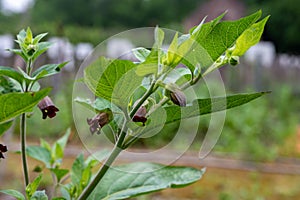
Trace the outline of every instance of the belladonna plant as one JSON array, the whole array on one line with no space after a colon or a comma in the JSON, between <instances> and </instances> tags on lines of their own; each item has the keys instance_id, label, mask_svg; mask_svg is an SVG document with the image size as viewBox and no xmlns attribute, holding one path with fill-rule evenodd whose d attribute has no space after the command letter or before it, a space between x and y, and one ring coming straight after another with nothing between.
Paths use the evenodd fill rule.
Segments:
<instances>
[{"instance_id":1,"label":"belladonna plant","mask_svg":"<svg viewBox=\"0 0 300 200\"><path fill-rule=\"evenodd\" d=\"M21 153L25 184L25 195L15 190L4 190L0 191L21 200L48 199L48 195L53 196L52 200L78 200L125 199L171 187L181 187L191 184L201 178L205 170L188 167L165 166L160 164L144 162L124 164L113 168L111 166L122 151L128 148L143 136L159 127L195 117L236 107L247 103L267 93L263 92L237 94L220 97L212 97L191 99L187 94L187 89L199 84L201 79L211 72L227 64L237 65L239 59L248 49L259 41L269 16L259 21L262 12L260 11L235 21L220 21L226 13L207 23L202 22L193 28L186 34L175 33L167 50L162 49L165 32L157 26L154 31L154 43L152 47L139 47L132 50L136 61L98 57L84 69L83 77L74 84L82 84L90 90L95 98L94 100L77 97L75 102L88 109L93 113L82 121L86 128L86 134L92 133L91 137L102 137L95 133L104 133L114 145L113 149L107 153L100 152L100 158L89 157L85 160L83 154L78 155L70 169L62 169L62 161L66 144L70 133L70 129L52 145L42 139L40 146L32 146L26 147L26 113L31 112L33 107L37 106L41 109L43 119L54 117L57 113L58 109L48 96L51 88L40 89L39 80L58 73L66 63L34 66L36 59L50 47L50 43L41 41L47 34L41 34L34 37L30 29L20 31L16 41L21 49L10 49L14 53L22 57L26 64L26 68L16 70L10 67L0 66L0 75L7 79L7 89L13 84L14 89L6 92L0 96L0 120L1 130L7 130L15 117L20 116ZM33 179L29 179L27 160L27 155L43 163L44 167L52 174L54 193L50 194L38 189L42 178L42 173ZM7 150L6 146L0 144L0 159ZM93 168L98 166L99 160L104 161L95 175ZM126 173L132 170L136 173ZM201 90L194 93L201 94Z\"/></svg>"}]
</instances>

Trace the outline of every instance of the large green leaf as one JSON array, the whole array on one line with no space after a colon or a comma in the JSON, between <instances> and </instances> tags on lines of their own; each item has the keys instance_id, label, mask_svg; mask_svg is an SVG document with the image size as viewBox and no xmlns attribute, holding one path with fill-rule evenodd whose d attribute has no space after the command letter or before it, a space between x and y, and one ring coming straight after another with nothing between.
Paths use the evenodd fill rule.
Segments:
<instances>
[{"instance_id":1,"label":"large green leaf","mask_svg":"<svg viewBox=\"0 0 300 200\"><path fill-rule=\"evenodd\" d=\"M137 137L151 134L165 125L184 119L190 118L202 115L208 114L233 108L247 103L267 93L268 92L258 92L260 93L244 94L239 94L223 97L219 97L195 100L192 105L184 107L180 107L176 105L158 108L157 110L150 115L149 122L145 127L140 127L133 129L138 134L134 135ZM160 120L155 120L157 118ZM134 140L133 138L130 142Z\"/></svg>"},{"instance_id":2,"label":"large green leaf","mask_svg":"<svg viewBox=\"0 0 300 200\"><path fill-rule=\"evenodd\" d=\"M113 168L110 169L104 177L95 188L91 195L88 198L88 200L97 200L104 199L108 200L125 199L139 195L156 191L168 188L182 187L195 182L199 180L202 176L205 170L199 170L194 168L186 167L163 166L159 164L149 163L132 163L130 164L124 165ZM128 173L128 171L135 172L133 173Z\"/></svg>"},{"instance_id":3,"label":"large green leaf","mask_svg":"<svg viewBox=\"0 0 300 200\"><path fill-rule=\"evenodd\" d=\"M166 123L171 123L178 120L197 116L202 115L208 114L216 112L233 108L247 103L263 95L269 93L267 92L257 92L259 93L243 94L237 94L224 97L219 97L195 100L191 106L183 107L175 106L171 106L165 107L166 112L167 114L167 118Z\"/></svg>"},{"instance_id":4,"label":"large green leaf","mask_svg":"<svg viewBox=\"0 0 300 200\"><path fill-rule=\"evenodd\" d=\"M133 62L126 60L116 60L110 61L106 59L101 57L101 58L86 68L84 72L84 80L89 88L96 96L101 97L105 99L114 103L119 106L127 106L128 100L131 95L134 91L141 83L142 77L137 77L133 69L137 66Z\"/></svg>"},{"instance_id":5,"label":"large green leaf","mask_svg":"<svg viewBox=\"0 0 300 200\"><path fill-rule=\"evenodd\" d=\"M35 106L49 93L51 89L50 88L46 88L37 92L16 93L11 93L0 95L0 122L4 122L9 120L31 109Z\"/></svg>"},{"instance_id":6,"label":"large green leaf","mask_svg":"<svg viewBox=\"0 0 300 200\"><path fill-rule=\"evenodd\" d=\"M196 40L209 54L213 61L216 61L220 56L226 52L226 50L234 45L237 39L261 17L261 11L260 11L248 16L235 21L225 21L218 23L214 26L212 30L209 30L209 34L205 29L201 29L199 34L197 34ZM205 31L205 34L202 33Z\"/></svg>"}]
</instances>

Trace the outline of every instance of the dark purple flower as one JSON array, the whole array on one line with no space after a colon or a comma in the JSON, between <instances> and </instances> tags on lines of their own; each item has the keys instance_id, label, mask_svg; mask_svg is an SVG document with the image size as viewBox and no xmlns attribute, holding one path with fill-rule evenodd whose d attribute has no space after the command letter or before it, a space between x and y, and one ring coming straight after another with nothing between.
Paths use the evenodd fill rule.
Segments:
<instances>
[{"instance_id":1,"label":"dark purple flower","mask_svg":"<svg viewBox=\"0 0 300 200\"><path fill-rule=\"evenodd\" d=\"M146 116L147 112L146 108L145 106L141 106L133 117L132 120L134 122L142 122L143 124L144 127L145 125L145 123L147 120Z\"/></svg>"},{"instance_id":2,"label":"dark purple flower","mask_svg":"<svg viewBox=\"0 0 300 200\"><path fill-rule=\"evenodd\" d=\"M4 159L5 158L3 154L3 153L7 152L7 147L1 144L0 145L0 160L1 158Z\"/></svg>"},{"instance_id":3,"label":"dark purple flower","mask_svg":"<svg viewBox=\"0 0 300 200\"><path fill-rule=\"evenodd\" d=\"M53 103L50 97L48 96L47 95L44 99L39 102L38 106L42 112L43 116L41 117L44 119L46 119L48 115L49 118L52 118L56 116L56 112L60 111L59 110Z\"/></svg>"},{"instance_id":4,"label":"dark purple flower","mask_svg":"<svg viewBox=\"0 0 300 200\"><path fill-rule=\"evenodd\" d=\"M98 114L91 119L87 119L87 122L90 127L90 129L89 127L91 133L94 134L92 133L98 132L100 131L102 127L109 123L110 119L109 121L109 114L105 112L102 112Z\"/></svg>"},{"instance_id":5,"label":"dark purple flower","mask_svg":"<svg viewBox=\"0 0 300 200\"><path fill-rule=\"evenodd\" d=\"M179 90L177 90L173 92L170 92L170 98L173 103L177 105L182 107L186 106L186 98L185 94L181 91Z\"/></svg>"}]
</instances>

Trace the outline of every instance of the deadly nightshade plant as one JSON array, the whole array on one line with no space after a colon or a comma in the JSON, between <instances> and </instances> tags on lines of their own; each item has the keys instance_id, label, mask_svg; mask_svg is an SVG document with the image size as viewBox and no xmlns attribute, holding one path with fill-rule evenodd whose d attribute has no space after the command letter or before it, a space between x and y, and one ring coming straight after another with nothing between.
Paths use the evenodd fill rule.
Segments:
<instances>
[{"instance_id":1,"label":"deadly nightshade plant","mask_svg":"<svg viewBox=\"0 0 300 200\"><path fill-rule=\"evenodd\" d=\"M131 146L141 137L145 135L155 128L186 119L239 106L255 99L267 93L262 92L247 94L239 94L222 97L212 97L205 99L188 99L185 94L186 89L198 83L204 76L226 64L237 65L240 57L252 46L259 42L265 25L269 17L259 20L261 16L261 10L249 16L235 21L221 21L225 13L208 23L201 22L198 26L193 27L187 34L180 35L176 32L171 43L166 51L163 50L164 31L156 26L154 33L154 44L151 50L141 47L131 50L136 58L135 62L129 60L113 59L102 57L95 60L85 67L83 77L80 77L96 98L94 101L78 97L75 101L94 112L98 116L110 113L111 119L96 125L102 129L97 129L110 138L114 138L114 147L109 156L98 172L79 196L78 200L91 199L123 199L169 187L183 186L200 179L204 171L199 169L192 172L190 168L182 168L181 172L175 173L178 178L187 171L190 179L186 178L182 182L174 177L167 185L155 185L155 189L148 187L147 176L155 177L158 182L164 182L167 177L160 177L162 171L172 173L172 169L167 167L150 173L142 173L146 168L153 168L153 163L136 163L137 168L135 172L141 181L125 182L123 185L116 180L129 176L126 172L115 172L110 166L121 152ZM167 116L162 121L160 114L163 109ZM88 125L93 131L95 124L88 120ZM177 75L176 79L172 79L171 74L174 70ZM183 74L179 73L182 68L189 72ZM124 166L133 168L132 164ZM198 94L202 91L193 91Z\"/></svg>"},{"instance_id":2,"label":"deadly nightshade plant","mask_svg":"<svg viewBox=\"0 0 300 200\"><path fill-rule=\"evenodd\" d=\"M16 42L19 46L19 49L7 49L16 54L22 58L25 64L25 68L23 69L17 66L16 69L12 67L0 66L1 88L3 88L2 93L0 96L0 105L1 109L0 120L0 137L11 126L14 119L19 116L20 118L20 130L21 152L25 186L30 198L35 195L34 193L36 189L32 188L29 177L26 150L26 123L27 113L32 112L33 107L37 106L41 109L43 116L41 117L45 120L47 116L51 118L55 116L58 109L57 109L48 95L51 90L50 88L41 89L38 81L43 78L59 73L61 68L65 66L67 62L56 64L47 64L39 67L34 65L37 58L43 53L48 50L52 43L40 41L47 35L46 33L40 34L34 37L30 28L28 26L27 30L21 30L17 36ZM3 153L7 151L7 147L1 144L1 157L3 158ZM41 177L36 180L36 185L41 178ZM1 191L10 194L11 192Z\"/></svg>"},{"instance_id":3,"label":"deadly nightshade plant","mask_svg":"<svg viewBox=\"0 0 300 200\"><path fill-rule=\"evenodd\" d=\"M15 70L9 67L0 67L0 74L9 82L14 82L13 89L8 85L4 88L10 88L11 92L0 94L0 114L1 130L6 130L11 124L11 120L15 117L21 115L21 148L24 170L26 198L21 192L13 190L2 190L0 191L21 200L28 199L49 199L45 191L37 191L42 175L37 176L30 184L27 169L26 154L41 162L53 173L55 189L61 188L61 196L52 198L54 200L75 200L123 199L172 187L182 187L190 184L200 179L205 170L188 167L165 166L153 163L132 163L111 168L111 166L120 153L131 146L142 136L158 126L162 126L197 116L225 110L245 104L267 93L263 92L247 94L238 94L222 97L214 97L190 100L185 94L186 89L198 83L204 76L226 64L237 65L239 59L248 49L259 41L268 17L258 21L261 16L261 10L251 15L235 21L221 21L225 13L208 23L201 22L198 26L193 27L187 34L180 35L176 33L167 51L162 50L164 31L158 27L155 28L154 37L155 41L151 50L141 47L132 50L138 62L118 59L113 60L101 57L85 68L80 84L85 84L95 96L95 100L76 98L76 102L94 112L93 116L89 116L85 121L87 130L95 137L99 134L106 134L114 144L114 148L109 152L99 152L97 158L89 157L85 160L82 153L76 158L70 170L61 168L64 149L70 134L70 130L52 145L42 139L40 146L25 147L26 123L26 112L30 112L33 107L37 105L42 110L42 119L54 117L58 109L48 97L49 89L40 90L37 80L57 73L67 63L45 65L33 71L33 63L37 57L48 49L50 44L40 41L46 34L40 34L34 38L29 28L20 32L17 37L17 42L21 48L10 50L22 57L26 63L25 72L21 69ZM96 174L92 176L92 168L98 164L100 160L105 160ZM175 70L179 76L170 83L170 73ZM161 109L166 113L165 122L159 119ZM180 75L179 65L189 72ZM7 151L6 147L1 145L1 153ZM137 172L130 174L126 173L129 169Z\"/></svg>"}]
</instances>

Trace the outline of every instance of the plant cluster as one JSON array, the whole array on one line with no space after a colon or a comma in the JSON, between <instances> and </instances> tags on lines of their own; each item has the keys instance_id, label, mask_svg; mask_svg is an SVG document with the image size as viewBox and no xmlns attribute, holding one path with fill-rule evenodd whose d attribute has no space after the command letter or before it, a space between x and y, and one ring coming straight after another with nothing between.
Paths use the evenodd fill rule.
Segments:
<instances>
[{"instance_id":1,"label":"plant cluster","mask_svg":"<svg viewBox=\"0 0 300 200\"><path fill-rule=\"evenodd\" d=\"M40 41L47 34L41 34L34 37L30 29L22 30L17 36L17 42L21 48L10 50L23 58L26 64L26 68L16 70L10 67L0 67L0 73L5 81L1 82L4 93L0 97L0 118L2 134L11 124L15 117L20 116L21 153L23 166L25 185L25 195L15 190L2 190L0 191L21 200L28 199L46 199L50 197L54 200L63 199L69 200L74 199L82 200L89 199L123 199L172 187L181 187L193 183L201 178L205 170L188 167L165 166L153 163L132 163L111 168L112 164L121 152L136 142L140 137L150 133L157 128L185 119L233 108L249 102L265 94L265 92L246 94L238 94L221 97L212 97L201 99L189 99L186 93L186 89L191 88L199 82L204 76L226 64L238 65L238 58L259 41L268 17L258 21L261 16L261 10L249 16L235 21L221 21L225 13L212 21L207 23L202 22L183 35L176 33L167 51L163 51L164 31L158 27L155 28L154 37L155 42L151 50L141 47L132 49L137 61L114 59L101 57L86 67L81 83L85 84L96 97L95 100L76 98L76 102L95 113L86 120L87 128L95 138L99 134L105 134L115 146L109 153L100 152L97 158L89 157L85 160L83 155L79 155L75 160L70 170L61 167L65 147L69 136L70 130L52 145L42 139L40 146L34 146L26 147L26 118L34 106L38 106L41 110L43 119L54 117L59 110L53 103L49 96L50 88L41 89L38 80L58 73L66 63L45 65L34 69L34 61L50 47L50 43ZM30 181L26 156L34 158L42 162L52 175L54 190L53 194L47 193L43 190L39 190L42 174ZM91 170L98 164L100 160L105 160L94 176ZM1 143L1 157L10 149ZM160 120L163 113L166 120ZM136 173L126 173L129 169ZM40 171L41 167L35 170Z\"/></svg>"}]
</instances>

